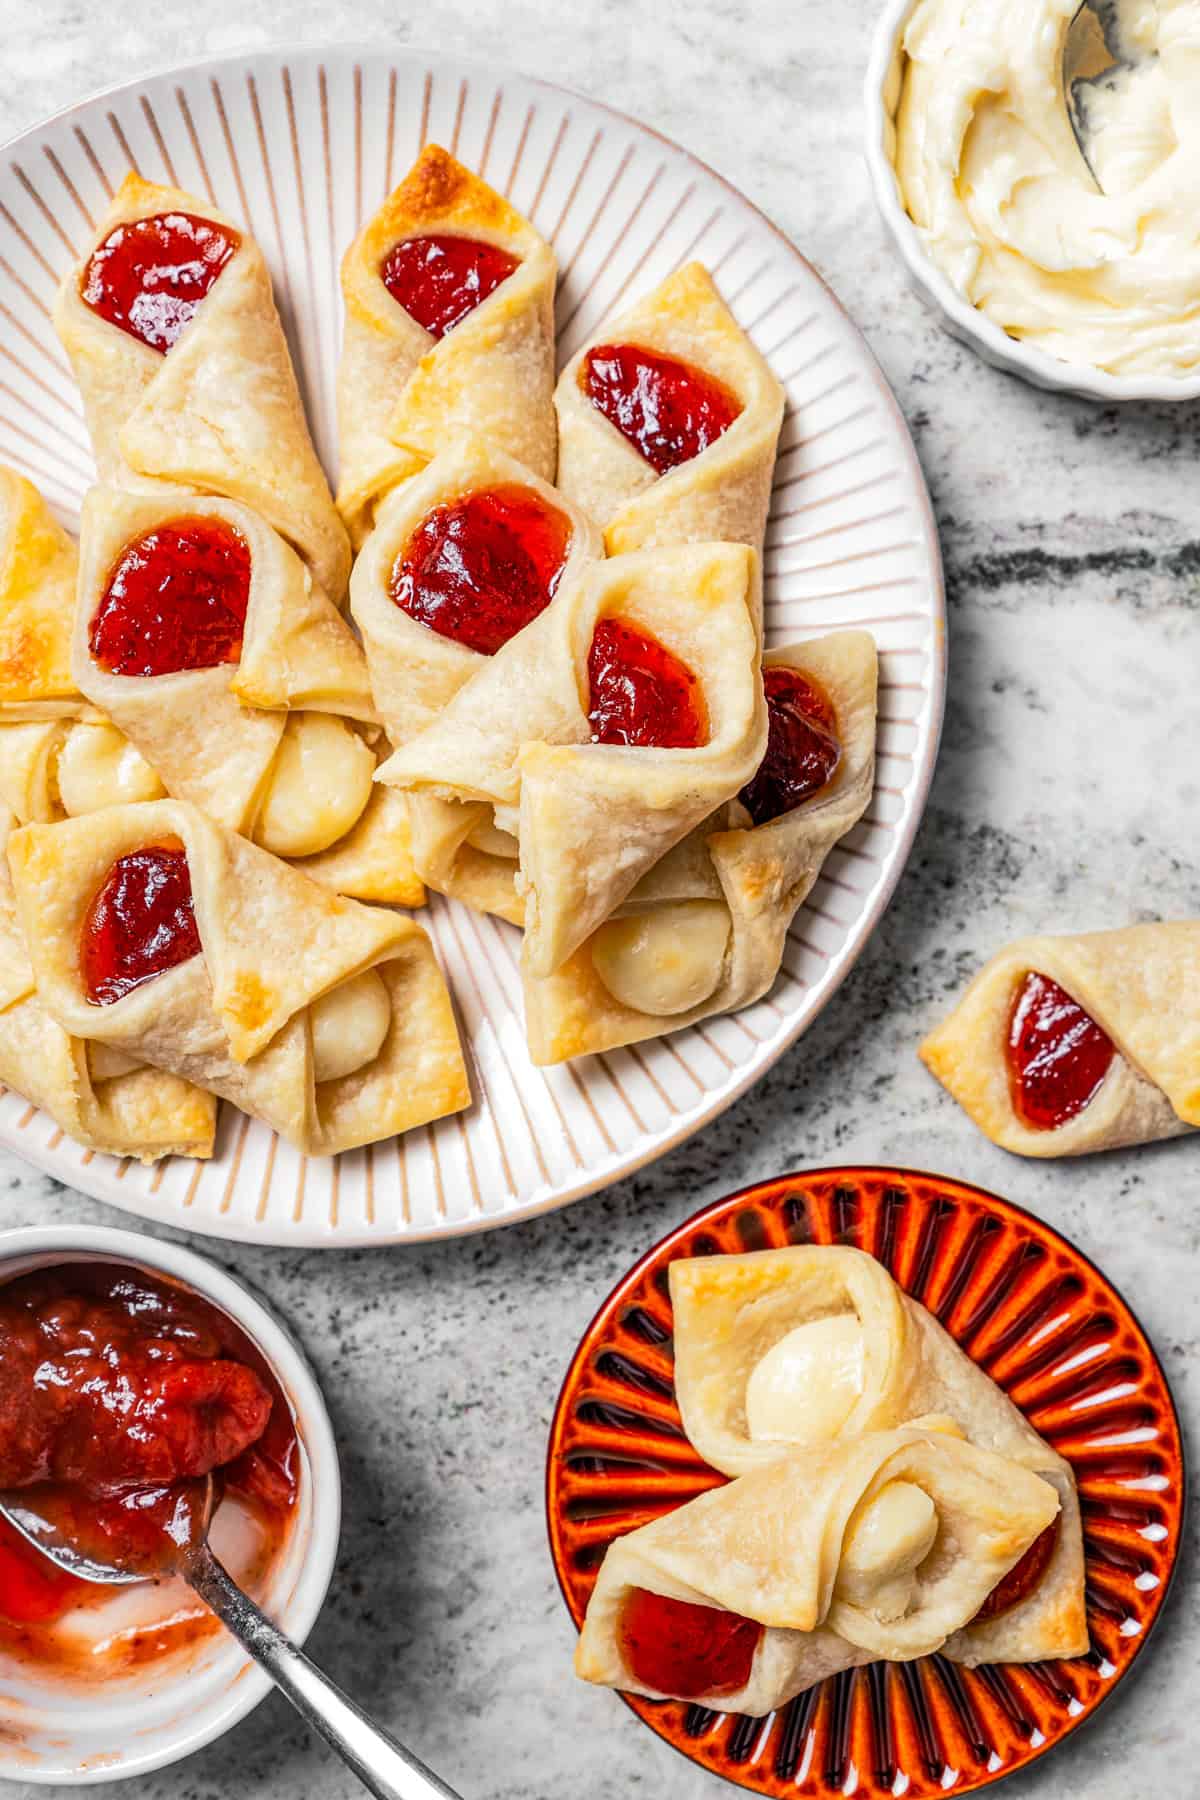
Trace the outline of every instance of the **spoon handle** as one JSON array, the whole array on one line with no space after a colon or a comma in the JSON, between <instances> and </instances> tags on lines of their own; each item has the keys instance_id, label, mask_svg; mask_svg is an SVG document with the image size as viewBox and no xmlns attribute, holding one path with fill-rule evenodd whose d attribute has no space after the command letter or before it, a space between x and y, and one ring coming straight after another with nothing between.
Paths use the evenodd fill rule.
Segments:
<instances>
[{"instance_id":1,"label":"spoon handle","mask_svg":"<svg viewBox=\"0 0 1200 1800\"><path fill-rule=\"evenodd\" d=\"M237 1585L206 1544L195 1554L186 1573L191 1586L248 1653L263 1667L291 1703L379 1800L460 1800L458 1795L415 1757L372 1723L259 1609Z\"/></svg>"}]
</instances>

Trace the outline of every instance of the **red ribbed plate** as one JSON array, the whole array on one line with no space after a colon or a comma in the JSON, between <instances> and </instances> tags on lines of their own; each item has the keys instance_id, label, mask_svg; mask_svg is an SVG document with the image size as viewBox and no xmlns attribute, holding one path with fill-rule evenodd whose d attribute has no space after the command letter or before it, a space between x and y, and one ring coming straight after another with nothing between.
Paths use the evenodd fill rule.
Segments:
<instances>
[{"instance_id":1,"label":"red ribbed plate","mask_svg":"<svg viewBox=\"0 0 1200 1800\"><path fill-rule=\"evenodd\" d=\"M807 1243L848 1243L876 1255L911 1296L923 1302L1076 1470L1084 1521L1091 1653L1078 1660L966 1670L935 1656L905 1665L876 1665L835 1676L762 1721L626 1696L644 1722L693 1761L752 1792L767 1795L929 1796L977 1791L1043 1755L1092 1715L1135 1660L1161 1610L1176 1561L1185 1501L1180 1429L1164 1375L1145 1334L1116 1290L1082 1254L1044 1223L1005 1199L948 1178L880 1168L845 1168L779 1177L714 1203L664 1239L622 1280L590 1325L568 1371L553 1422L547 1474L548 1525L558 1580L577 1626L608 1543L724 1479L699 1458L684 1437L673 1394L668 1266L675 1258Z\"/></svg>"}]
</instances>

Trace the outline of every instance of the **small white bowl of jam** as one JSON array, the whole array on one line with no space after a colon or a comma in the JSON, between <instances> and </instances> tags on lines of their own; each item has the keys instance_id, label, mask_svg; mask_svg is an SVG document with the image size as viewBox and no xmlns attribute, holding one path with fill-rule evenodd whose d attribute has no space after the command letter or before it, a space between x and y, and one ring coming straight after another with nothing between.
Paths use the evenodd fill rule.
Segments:
<instances>
[{"instance_id":1,"label":"small white bowl of jam","mask_svg":"<svg viewBox=\"0 0 1200 1800\"><path fill-rule=\"evenodd\" d=\"M116 1229L64 1227L0 1233L0 1489L20 1489L34 1510L76 1518L87 1549L104 1562L149 1565L158 1533L171 1530L193 1482L211 1472L219 1485L209 1540L229 1571L296 1643L303 1643L320 1611L335 1565L340 1526L340 1481L335 1443L325 1404L301 1350L273 1314L235 1279L188 1250ZM271 1687L177 1574L119 1587L81 1583L61 1574L0 1518L0 1780L85 1785L140 1774L189 1754L239 1722Z\"/></svg>"}]
</instances>

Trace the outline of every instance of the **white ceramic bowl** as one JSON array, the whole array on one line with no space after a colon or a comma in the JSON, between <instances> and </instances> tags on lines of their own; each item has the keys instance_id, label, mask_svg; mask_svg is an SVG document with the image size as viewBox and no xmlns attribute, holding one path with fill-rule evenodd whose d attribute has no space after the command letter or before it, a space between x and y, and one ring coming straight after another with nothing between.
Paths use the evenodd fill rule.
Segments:
<instances>
[{"instance_id":1,"label":"white ceramic bowl","mask_svg":"<svg viewBox=\"0 0 1200 1800\"><path fill-rule=\"evenodd\" d=\"M927 253L916 228L905 209L893 165L894 117L900 91L902 36L917 0L886 0L875 34L865 82L865 145L867 161L879 210L918 293L939 313L947 329L992 365L1017 375L1038 388L1075 394L1102 403L1134 401L1185 401L1200 398L1200 377L1118 376L1066 362L1011 337L957 291Z\"/></svg>"},{"instance_id":2,"label":"white ceramic bowl","mask_svg":"<svg viewBox=\"0 0 1200 1800\"><path fill-rule=\"evenodd\" d=\"M141 1774L181 1758L221 1735L253 1709L272 1687L268 1679L223 1632L204 1639L187 1661L158 1663L90 1691L33 1677L23 1668L18 1679L0 1664L0 1778L27 1783L85 1785ZM302 1452L299 1500L292 1530L261 1599L267 1611L296 1642L303 1642L316 1620L331 1580L339 1541L341 1500L337 1453L325 1403L303 1353L280 1321L236 1280L192 1251L116 1229L61 1227L0 1232L0 1284L35 1268L73 1261L108 1261L135 1265L182 1282L229 1315L263 1352L292 1408Z\"/></svg>"}]
</instances>

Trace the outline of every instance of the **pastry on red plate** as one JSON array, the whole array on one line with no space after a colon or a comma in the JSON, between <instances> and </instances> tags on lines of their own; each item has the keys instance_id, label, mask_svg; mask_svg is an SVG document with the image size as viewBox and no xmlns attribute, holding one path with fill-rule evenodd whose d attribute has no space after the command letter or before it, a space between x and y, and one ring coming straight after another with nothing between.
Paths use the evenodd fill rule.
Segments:
<instances>
[{"instance_id":1,"label":"pastry on red plate","mask_svg":"<svg viewBox=\"0 0 1200 1800\"><path fill-rule=\"evenodd\" d=\"M976 975L952 1013L927 1036L920 1049L921 1058L991 1140L1017 1154L1040 1157L1073 1155L1173 1137L1200 1125L1200 923L1179 920L1069 936L1027 937L1004 948Z\"/></svg>"},{"instance_id":2,"label":"pastry on red plate","mask_svg":"<svg viewBox=\"0 0 1200 1800\"><path fill-rule=\"evenodd\" d=\"M338 379L341 476L337 502L357 547L369 532L381 499L462 435L486 439L547 481L554 478L557 432L553 407L555 258L542 236L506 200L437 145L428 144L402 182L351 244L342 264L345 334Z\"/></svg>"},{"instance_id":3,"label":"pastry on red plate","mask_svg":"<svg viewBox=\"0 0 1200 1800\"><path fill-rule=\"evenodd\" d=\"M355 634L287 542L248 506L199 494L138 494L97 486L84 501L74 667L81 690L112 717L159 772L168 791L287 859L304 859L316 879L356 896L418 905L423 895L408 856L408 819L373 785L378 731L364 654Z\"/></svg>"},{"instance_id":4,"label":"pastry on red plate","mask_svg":"<svg viewBox=\"0 0 1200 1800\"><path fill-rule=\"evenodd\" d=\"M548 484L484 440L462 439L388 497L354 565L350 603L362 637L379 714L393 745L405 745L436 720L463 685L604 554L598 528ZM515 890L517 843L513 834L497 831L487 804L412 793L408 797L414 859L421 877L438 890L520 924L524 906Z\"/></svg>"},{"instance_id":5,"label":"pastry on red plate","mask_svg":"<svg viewBox=\"0 0 1200 1800\"><path fill-rule=\"evenodd\" d=\"M540 975L553 973L629 894L643 874L755 774L766 743L766 714L753 609L758 557L742 545L714 544L635 553L595 565L481 667L424 732L395 752L379 773L382 781L442 800L476 802L490 810L492 824L518 838L528 965Z\"/></svg>"},{"instance_id":6,"label":"pastry on red plate","mask_svg":"<svg viewBox=\"0 0 1200 1800\"><path fill-rule=\"evenodd\" d=\"M212 206L175 188L147 183L133 172L126 177L80 262L67 273L57 296L54 320L79 382L101 481L144 491L161 483L229 498L253 508L295 546L330 599L342 603L349 571L349 545L312 444L264 257L252 237Z\"/></svg>"},{"instance_id":7,"label":"pastry on red plate","mask_svg":"<svg viewBox=\"0 0 1200 1800\"><path fill-rule=\"evenodd\" d=\"M538 978L526 962L523 972L527 1032L534 1062L549 1063L649 1038L751 1003L769 989L778 975L789 928L834 845L856 824L869 803L873 786L877 653L869 633L848 631L768 651L763 670L768 716L768 745L757 770L743 788L645 874L623 904L553 973Z\"/></svg>"},{"instance_id":8,"label":"pastry on red plate","mask_svg":"<svg viewBox=\"0 0 1200 1800\"><path fill-rule=\"evenodd\" d=\"M559 422L559 487L603 526L610 553L675 542L738 541L761 550L785 398L781 385L726 306L704 267L690 262L620 317L606 323L566 366L554 393Z\"/></svg>"},{"instance_id":9,"label":"pastry on red plate","mask_svg":"<svg viewBox=\"0 0 1200 1800\"><path fill-rule=\"evenodd\" d=\"M9 853L20 925L29 948L39 999L63 1030L109 1053L153 1065L233 1101L307 1154L329 1154L371 1143L469 1105L470 1093L449 995L427 936L402 914L338 897L269 853L179 801L118 807L53 825L25 826L10 839Z\"/></svg>"}]
</instances>

